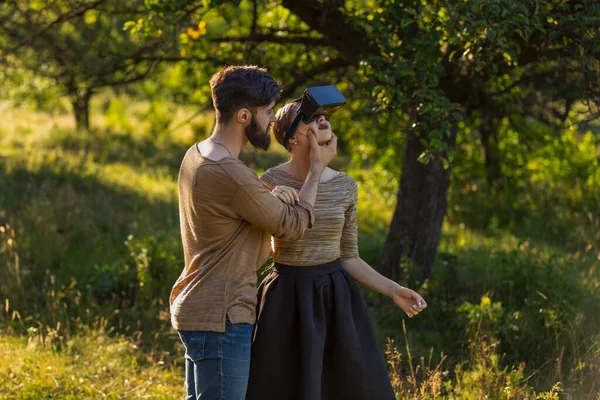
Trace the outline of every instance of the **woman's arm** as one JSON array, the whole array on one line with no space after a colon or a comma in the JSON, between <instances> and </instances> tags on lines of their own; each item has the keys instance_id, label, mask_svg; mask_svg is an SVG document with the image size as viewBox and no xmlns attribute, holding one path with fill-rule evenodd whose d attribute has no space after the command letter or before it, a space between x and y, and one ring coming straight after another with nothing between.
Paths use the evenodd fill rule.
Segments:
<instances>
[{"instance_id":1,"label":"woman's arm","mask_svg":"<svg viewBox=\"0 0 600 400\"><path fill-rule=\"evenodd\" d=\"M343 260L342 263L343 268L357 281L367 287L381 294L391 297L402 287L395 282L383 276L375 270L363 260L360 257L348 260Z\"/></svg>"},{"instance_id":2,"label":"woman's arm","mask_svg":"<svg viewBox=\"0 0 600 400\"><path fill-rule=\"evenodd\" d=\"M404 310L410 318L427 307L427 303L419 294L412 290L401 286L395 282L383 276L375 270L361 258L342 260L342 266L355 280L373 290L392 298L397 305Z\"/></svg>"},{"instance_id":3,"label":"woman's arm","mask_svg":"<svg viewBox=\"0 0 600 400\"><path fill-rule=\"evenodd\" d=\"M340 244L341 248L341 252L342 266L355 280L371 289L388 296L392 298L397 305L404 310L410 318L425 308L427 304L419 294L410 289L403 287L380 274L359 257L358 248L358 231L356 211L357 211L358 193L358 188L356 182L352 179L349 191L351 194L349 205L345 213L345 221Z\"/></svg>"}]
</instances>

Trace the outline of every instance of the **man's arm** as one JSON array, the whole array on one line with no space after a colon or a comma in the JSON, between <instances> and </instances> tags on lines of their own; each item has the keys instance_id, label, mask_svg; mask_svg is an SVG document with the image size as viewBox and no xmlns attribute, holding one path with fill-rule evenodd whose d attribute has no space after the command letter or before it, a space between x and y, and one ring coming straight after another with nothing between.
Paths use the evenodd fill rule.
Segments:
<instances>
[{"instance_id":1,"label":"man's arm","mask_svg":"<svg viewBox=\"0 0 600 400\"><path fill-rule=\"evenodd\" d=\"M231 200L231 206L234 212L241 218L252 224L258 228L278 237L283 237L288 239L297 240L301 238L305 230L311 226L314 219L314 210L313 206L305 201L300 201L296 204L287 205L264 188L255 175L252 180L241 186Z\"/></svg>"},{"instance_id":2,"label":"man's arm","mask_svg":"<svg viewBox=\"0 0 600 400\"><path fill-rule=\"evenodd\" d=\"M316 200L319 182L322 174L328 164L336 154L337 150L337 137L332 131L332 140L325 146L319 146L314 132L310 131L308 133L311 146L310 156L311 160L311 166L307 177L304 184L299 193L299 199L308 203L314 208Z\"/></svg>"},{"instance_id":3,"label":"man's arm","mask_svg":"<svg viewBox=\"0 0 600 400\"><path fill-rule=\"evenodd\" d=\"M319 182L322 174L327 165L335 155L337 150L337 138L334 134L328 146L319 146L313 132L309 132L311 143L311 166L306 180L299 194L299 202L295 205L287 205L267 191L257 178L242 186L234 196L231 203L234 210L240 216L254 225L276 236L294 240L300 239L307 228L312 226L314 219L314 210Z\"/></svg>"}]
</instances>

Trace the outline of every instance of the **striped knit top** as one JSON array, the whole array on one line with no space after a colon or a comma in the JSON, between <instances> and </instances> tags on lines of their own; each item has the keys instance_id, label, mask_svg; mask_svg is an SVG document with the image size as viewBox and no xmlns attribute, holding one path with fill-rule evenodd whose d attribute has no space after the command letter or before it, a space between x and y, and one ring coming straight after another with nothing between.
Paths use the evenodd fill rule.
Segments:
<instances>
[{"instance_id":1,"label":"striped knit top","mask_svg":"<svg viewBox=\"0 0 600 400\"><path fill-rule=\"evenodd\" d=\"M338 173L334 178L319 184L316 203L314 210L315 221L311 229L306 230L302 238L298 240L291 240L277 237L273 237L274 245L274 259L276 263L295 266L311 266L326 263L339 258L343 260L358 258L356 210L357 206L357 185L353 178L346 174ZM303 185L303 181L285 172L279 167L275 167L266 171L260 178L264 186L271 191L275 186L282 185L292 187L299 192Z\"/></svg>"}]
</instances>

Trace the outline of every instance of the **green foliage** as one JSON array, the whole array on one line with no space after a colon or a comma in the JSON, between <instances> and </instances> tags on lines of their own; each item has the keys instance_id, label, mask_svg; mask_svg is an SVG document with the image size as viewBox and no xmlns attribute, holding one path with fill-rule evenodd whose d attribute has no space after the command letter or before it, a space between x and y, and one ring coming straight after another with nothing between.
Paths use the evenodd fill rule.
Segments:
<instances>
[{"instance_id":1,"label":"green foliage","mask_svg":"<svg viewBox=\"0 0 600 400\"><path fill-rule=\"evenodd\" d=\"M452 143L446 138L451 136L452 124L463 120L463 112L467 115L492 107L495 111L509 109L515 114L523 115L531 105L524 105L520 98L524 97L532 81L538 94L570 101L585 98L598 101L597 88L589 88L587 64L597 62L597 58L585 59L587 54L597 54L599 45L597 28L600 24L598 17L599 6L593 1L564 2L550 1L527 3L505 0L491 3L485 0L475 1L380 1L378 8L356 14L367 28L370 36L376 43L378 51L367 56L361 64L360 72L372 87L372 96L378 108L408 114L410 118L405 128L417 130L425 150L418 160L427 162L441 155L446 168L453 160ZM561 94L552 93L552 85L561 87ZM549 84L552 74L557 74L556 80ZM578 67L585 78L576 75ZM564 58L556 57L560 53Z\"/></svg>"},{"instance_id":2,"label":"green foliage","mask_svg":"<svg viewBox=\"0 0 600 400\"><path fill-rule=\"evenodd\" d=\"M2 84L0 87L0 97L10 101L12 106L24 106L40 110L53 111L61 107L59 100L60 90L52 80L38 75L33 72L20 67L19 63L12 57L7 57L7 61L12 65L0 69L0 80Z\"/></svg>"},{"instance_id":3,"label":"green foliage","mask_svg":"<svg viewBox=\"0 0 600 400\"><path fill-rule=\"evenodd\" d=\"M247 64L266 67L280 84L284 93L282 102L298 96L306 86L335 83L343 92L348 93L355 90L355 78L344 70L349 64L341 59L338 52L326 43L318 33L311 30L309 26L277 1L254 2L250 1L197 1L187 2L173 2L153 1L146 4L147 12L138 19L127 22L125 26L139 40L153 37L157 31L166 30L166 27L174 27L176 44L168 58L182 61L169 70L165 83L176 102L187 101L203 106L210 105L210 90L207 83L213 73L224 65ZM358 92L356 98L351 99L354 103L353 109L361 112L360 104L364 99L364 92ZM348 83L340 78L340 73L349 78ZM321 68L322 64L328 64L332 67Z\"/></svg>"},{"instance_id":4,"label":"green foliage","mask_svg":"<svg viewBox=\"0 0 600 400\"><path fill-rule=\"evenodd\" d=\"M9 1L0 8L0 20L5 21L0 26L0 52L6 60L6 71L2 75L8 75L9 91L16 91L21 97L33 99L38 103L55 99L57 94L70 96L79 128L88 128L88 117L89 99L99 89L127 84L146 78L155 68L158 49L167 52L170 42L157 35L143 41L136 41L122 28L126 21L141 11L143 0L101 2L62 0L48 3L36 1ZM33 84L40 84L39 90L22 90ZM50 99L40 98L44 92Z\"/></svg>"},{"instance_id":5,"label":"green foliage","mask_svg":"<svg viewBox=\"0 0 600 400\"><path fill-rule=\"evenodd\" d=\"M128 115L126 111L126 107L125 102L120 99L119 97L115 96L110 99L108 105L105 115L105 120L106 128L112 131L131 131L133 128L129 120Z\"/></svg>"},{"instance_id":6,"label":"green foliage","mask_svg":"<svg viewBox=\"0 0 600 400\"><path fill-rule=\"evenodd\" d=\"M573 126L563 130L551 129L541 124L515 125L506 120L501 125L499 133L498 155L502 162L502 191L496 190L486 182L484 162L480 149L480 139L472 134L459 139L455 175L456 182L449 194L451 206L448 211L448 218L455 222L468 222L469 226L479 229L504 228L522 232L523 236L532 235L552 241L559 245L575 245L582 249L600 240L599 236L587 226L597 226L596 218L600 204L600 196L597 188L600 181L600 166L596 153L599 140L591 131L581 133ZM524 135L518 130L521 125L536 133L533 140L530 133Z\"/></svg>"}]
</instances>

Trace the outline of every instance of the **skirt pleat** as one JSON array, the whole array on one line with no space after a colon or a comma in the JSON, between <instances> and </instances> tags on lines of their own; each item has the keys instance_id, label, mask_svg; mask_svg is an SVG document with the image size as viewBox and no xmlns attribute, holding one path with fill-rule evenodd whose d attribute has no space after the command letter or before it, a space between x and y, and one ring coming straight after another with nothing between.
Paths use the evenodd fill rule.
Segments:
<instances>
[{"instance_id":1,"label":"skirt pleat","mask_svg":"<svg viewBox=\"0 0 600 400\"><path fill-rule=\"evenodd\" d=\"M351 276L343 269L339 259L319 266L301 267L275 264L275 270L261 283L258 293L257 320L253 338L250 376L246 400L395 400L390 382L386 364L376 339L361 292Z\"/></svg>"}]
</instances>

